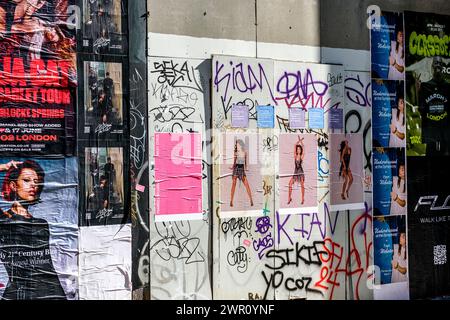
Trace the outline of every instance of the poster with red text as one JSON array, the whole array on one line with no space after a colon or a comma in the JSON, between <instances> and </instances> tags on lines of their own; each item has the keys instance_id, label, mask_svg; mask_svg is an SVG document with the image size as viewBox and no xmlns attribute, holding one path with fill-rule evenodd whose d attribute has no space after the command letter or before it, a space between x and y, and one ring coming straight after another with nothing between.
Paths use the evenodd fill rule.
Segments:
<instances>
[{"instance_id":1,"label":"poster with red text","mask_svg":"<svg viewBox=\"0 0 450 320\"><path fill-rule=\"evenodd\" d=\"M73 155L75 150L76 136L75 98L77 82L76 62L75 19L69 12L73 0L50 0L46 1L30 0L0 1L0 35L2 39L0 46L0 153L11 154L49 156Z\"/></svg>"}]
</instances>

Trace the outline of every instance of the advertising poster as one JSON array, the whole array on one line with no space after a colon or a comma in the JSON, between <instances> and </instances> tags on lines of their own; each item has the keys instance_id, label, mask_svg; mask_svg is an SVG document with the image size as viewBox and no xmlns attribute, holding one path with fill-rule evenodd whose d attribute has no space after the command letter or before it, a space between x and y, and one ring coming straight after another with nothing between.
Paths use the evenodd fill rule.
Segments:
<instances>
[{"instance_id":1,"label":"advertising poster","mask_svg":"<svg viewBox=\"0 0 450 320\"><path fill-rule=\"evenodd\" d=\"M364 209L364 194L363 183L364 179L363 162L363 134L329 134L329 141L330 167L330 202L332 211L342 210Z\"/></svg>"},{"instance_id":2,"label":"advertising poster","mask_svg":"<svg viewBox=\"0 0 450 320\"><path fill-rule=\"evenodd\" d=\"M70 23L74 19L68 16L68 6L74 4L72 0L60 0L56 6L55 1L17 0L17 1L0 1L0 32L2 36L0 51L0 151L2 155L50 156L49 157L74 155L76 140L75 100L77 81L75 25Z\"/></svg>"},{"instance_id":3,"label":"advertising poster","mask_svg":"<svg viewBox=\"0 0 450 320\"><path fill-rule=\"evenodd\" d=\"M394 216L392 217L378 217L374 218L374 260L375 266L379 268L379 272L376 272L375 280L375 284L382 285L394 283L407 282L408 280L408 254L406 234L406 216Z\"/></svg>"},{"instance_id":4,"label":"advertising poster","mask_svg":"<svg viewBox=\"0 0 450 320\"><path fill-rule=\"evenodd\" d=\"M379 22L372 25L370 36L371 40L371 62L372 78L391 80L403 80L405 71L405 47L403 21L403 14L401 13L382 12Z\"/></svg>"},{"instance_id":5,"label":"advertising poster","mask_svg":"<svg viewBox=\"0 0 450 320\"><path fill-rule=\"evenodd\" d=\"M317 168L318 160L317 152L318 146L317 139L314 134L280 134L279 139L279 156L278 161L279 165L280 205L279 214L290 214L316 212L318 203L317 196Z\"/></svg>"},{"instance_id":6,"label":"advertising poster","mask_svg":"<svg viewBox=\"0 0 450 320\"><path fill-rule=\"evenodd\" d=\"M154 155L155 167L155 190L154 194L155 204L155 221L198 220L203 219L202 198L202 138L200 133L155 133Z\"/></svg>"},{"instance_id":7,"label":"advertising poster","mask_svg":"<svg viewBox=\"0 0 450 320\"><path fill-rule=\"evenodd\" d=\"M81 177L83 181L80 183L84 190L84 196L80 206L82 225L98 225L119 224L124 223L128 216L125 210L127 200L124 193L126 189L127 180L125 179L124 148L120 147L88 147L84 149L84 160L81 167L84 173Z\"/></svg>"},{"instance_id":8,"label":"advertising poster","mask_svg":"<svg viewBox=\"0 0 450 320\"><path fill-rule=\"evenodd\" d=\"M373 153L373 200L374 216L387 215L403 215L407 213L406 171L405 162L405 149L395 148L383 149L385 148L374 148Z\"/></svg>"},{"instance_id":9,"label":"advertising poster","mask_svg":"<svg viewBox=\"0 0 450 320\"><path fill-rule=\"evenodd\" d=\"M389 147L398 148L406 148L406 123L405 110L404 87L404 81L394 81L372 80L372 113L373 135L373 147L381 147L385 148Z\"/></svg>"},{"instance_id":10,"label":"advertising poster","mask_svg":"<svg viewBox=\"0 0 450 320\"><path fill-rule=\"evenodd\" d=\"M411 269L410 274L411 299L432 297L447 295L450 291L450 264L448 260L448 251L450 247L450 191L447 182L450 178L448 167L449 161L447 157L408 157L408 171L415 173L408 176L408 225Z\"/></svg>"},{"instance_id":11,"label":"advertising poster","mask_svg":"<svg viewBox=\"0 0 450 320\"><path fill-rule=\"evenodd\" d=\"M250 133L221 133L220 158L220 175L219 179L220 187L220 201L221 205L220 218L235 218L245 216L256 216L261 215L261 210L264 206L263 201L263 181L262 177L259 151L260 139L259 135Z\"/></svg>"},{"instance_id":12,"label":"advertising poster","mask_svg":"<svg viewBox=\"0 0 450 320\"><path fill-rule=\"evenodd\" d=\"M108 136L111 134L119 134L123 133L124 114L124 97L122 63L112 62L106 62L84 61L84 82L82 95L84 103L84 125L82 129L84 134L90 134L100 138Z\"/></svg>"},{"instance_id":13,"label":"advertising poster","mask_svg":"<svg viewBox=\"0 0 450 320\"><path fill-rule=\"evenodd\" d=\"M128 33L127 20L127 0L78 0L82 5L82 25L81 29L82 33L80 50L87 53L111 55L126 54Z\"/></svg>"},{"instance_id":14,"label":"advertising poster","mask_svg":"<svg viewBox=\"0 0 450 320\"><path fill-rule=\"evenodd\" d=\"M449 156L449 145L450 135L449 124L450 64L450 57L448 49L448 36L450 32L450 27L448 21L448 16L444 16L429 14L405 13L407 49L406 61L407 65L406 69L407 119L409 130L407 136L407 156L419 156L442 155Z\"/></svg>"},{"instance_id":15,"label":"advertising poster","mask_svg":"<svg viewBox=\"0 0 450 320\"><path fill-rule=\"evenodd\" d=\"M78 256L78 221L77 208L78 204L77 185L77 158L69 158L58 160L52 160L40 158L4 158L0 158L0 182L2 190L0 201L0 299L7 300L38 300L47 299L70 300L77 299Z\"/></svg>"},{"instance_id":16,"label":"advertising poster","mask_svg":"<svg viewBox=\"0 0 450 320\"><path fill-rule=\"evenodd\" d=\"M448 166L450 161L449 152L450 125L449 120L449 88L450 80L448 71L449 65L448 37L450 33L449 16L411 12L405 12L406 52L406 89L407 111L407 153L408 171L415 174L408 174L408 228L410 253L410 291L412 299L427 298L450 294L450 266L448 260L447 249L450 245L450 224L448 202L450 188L447 182L450 177Z\"/></svg>"}]
</instances>

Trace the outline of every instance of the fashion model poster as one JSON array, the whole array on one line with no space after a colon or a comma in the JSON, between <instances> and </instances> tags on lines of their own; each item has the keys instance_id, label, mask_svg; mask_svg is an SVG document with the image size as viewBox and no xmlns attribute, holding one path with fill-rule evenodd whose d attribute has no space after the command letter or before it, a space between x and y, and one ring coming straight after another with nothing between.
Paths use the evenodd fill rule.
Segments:
<instances>
[{"instance_id":1,"label":"fashion model poster","mask_svg":"<svg viewBox=\"0 0 450 320\"><path fill-rule=\"evenodd\" d=\"M408 175L408 227L410 254L410 290L412 299L428 298L450 293L450 265L448 261L448 249L450 245L450 211L448 207L450 191L448 182L450 178L448 167L450 162L449 151L450 124L448 120L449 116L449 54L447 47L450 30L449 21L450 17L441 15L405 12L405 25L407 49L406 64L407 121L408 125L407 140L407 155L408 171L415 174Z\"/></svg>"},{"instance_id":2,"label":"fashion model poster","mask_svg":"<svg viewBox=\"0 0 450 320\"><path fill-rule=\"evenodd\" d=\"M403 282L408 282L408 253L406 233L406 216L395 216L393 217L378 217L374 218L374 260L375 266L379 268L377 272L375 272L375 284L380 285Z\"/></svg>"},{"instance_id":3,"label":"fashion model poster","mask_svg":"<svg viewBox=\"0 0 450 320\"><path fill-rule=\"evenodd\" d=\"M0 216L0 298L6 300L77 299L78 258L77 169L77 158L67 158L59 160L47 160L40 158L0 158L0 181L1 185Z\"/></svg>"},{"instance_id":4,"label":"fashion model poster","mask_svg":"<svg viewBox=\"0 0 450 320\"><path fill-rule=\"evenodd\" d=\"M84 104L84 121L83 132L86 134L92 134L98 137L102 137L107 134L116 133L116 134L123 133L123 124L124 120L123 115L124 106L123 89L122 63L112 62L104 62L86 61L84 64L84 89L82 93Z\"/></svg>"},{"instance_id":5,"label":"fashion model poster","mask_svg":"<svg viewBox=\"0 0 450 320\"><path fill-rule=\"evenodd\" d=\"M399 81L372 80L372 114L373 136L373 147L381 147L406 148L406 123L405 110L404 87L404 81Z\"/></svg>"},{"instance_id":6,"label":"fashion model poster","mask_svg":"<svg viewBox=\"0 0 450 320\"><path fill-rule=\"evenodd\" d=\"M363 134L330 134L329 137L330 176L330 202L332 211L342 210L364 209L364 196L363 183L364 179L363 162Z\"/></svg>"},{"instance_id":7,"label":"fashion model poster","mask_svg":"<svg viewBox=\"0 0 450 320\"><path fill-rule=\"evenodd\" d=\"M405 154L405 149L395 148L373 148L373 206L373 216L388 215L403 215L407 213L406 171Z\"/></svg>"},{"instance_id":8,"label":"fashion model poster","mask_svg":"<svg viewBox=\"0 0 450 320\"><path fill-rule=\"evenodd\" d=\"M124 223L128 215L124 211L126 201L124 192L126 181L124 174L124 149L121 147L88 147L84 149L84 161L83 165L84 173L84 180L82 186L84 186L84 198L81 204L82 218L83 225L98 225L119 224Z\"/></svg>"},{"instance_id":9,"label":"fashion model poster","mask_svg":"<svg viewBox=\"0 0 450 320\"><path fill-rule=\"evenodd\" d=\"M128 29L127 22L127 10L128 0L78 0L82 5L82 43L81 50L88 53L109 55L114 54L126 54L127 46Z\"/></svg>"},{"instance_id":10,"label":"fashion model poster","mask_svg":"<svg viewBox=\"0 0 450 320\"><path fill-rule=\"evenodd\" d=\"M373 24L370 32L371 40L371 62L372 78L391 80L403 80L405 71L405 47L403 21L403 13L382 12L379 23Z\"/></svg>"},{"instance_id":11,"label":"fashion model poster","mask_svg":"<svg viewBox=\"0 0 450 320\"><path fill-rule=\"evenodd\" d=\"M318 158L317 154L318 144L315 134L279 134L279 155L278 159L279 167L279 195L280 199L279 210L279 214L291 214L307 212L313 212L310 210L317 210L317 170Z\"/></svg>"},{"instance_id":12,"label":"fashion model poster","mask_svg":"<svg viewBox=\"0 0 450 320\"><path fill-rule=\"evenodd\" d=\"M245 216L260 216L264 206L263 201L263 181L261 171L260 157L259 150L262 143L258 134L250 133L222 133L220 136L221 140L220 147L220 174L219 178L220 190L220 218L233 218Z\"/></svg>"},{"instance_id":13,"label":"fashion model poster","mask_svg":"<svg viewBox=\"0 0 450 320\"><path fill-rule=\"evenodd\" d=\"M202 138L200 133L155 133L154 139L155 187L154 191L155 211L155 221L198 220L203 219L202 198Z\"/></svg>"},{"instance_id":14,"label":"fashion model poster","mask_svg":"<svg viewBox=\"0 0 450 320\"><path fill-rule=\"evenodd\" d=\"M76 138L75 98L77 82L75 26L69 23L68 6L74 3L69 0L19 0L15 1L0 1L0 33L2 37L2 43L0 47L0 153L13 155L66 156L74 155Z\"/></svg>"}]
</instances>

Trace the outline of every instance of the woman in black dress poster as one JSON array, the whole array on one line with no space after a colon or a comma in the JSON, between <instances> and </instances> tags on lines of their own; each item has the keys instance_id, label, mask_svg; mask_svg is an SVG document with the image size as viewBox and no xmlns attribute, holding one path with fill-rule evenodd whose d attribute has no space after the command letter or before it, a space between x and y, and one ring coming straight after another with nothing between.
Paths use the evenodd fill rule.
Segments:
<instances>
[{"instance_id":1,"label":"woman in black dress poster","mask_svg":"<svg viewBox=\"0 0 450 320\"><path fill-rule=\"evenodd\" d=\"M62 287L52 261L49 241L50 235L49 226L46 220L38 218L34 218L29 209L40 202L40 196L44 187L45 172L39 164L31 159L23 162L10 161L7 165L0 165L0 170L6 171L2 187L2 198L12 205L8 210L0 212L0 260L8 275L8 282L1 299L6 300L66 299L66 295Z\"/></svg>"}]
</instances>

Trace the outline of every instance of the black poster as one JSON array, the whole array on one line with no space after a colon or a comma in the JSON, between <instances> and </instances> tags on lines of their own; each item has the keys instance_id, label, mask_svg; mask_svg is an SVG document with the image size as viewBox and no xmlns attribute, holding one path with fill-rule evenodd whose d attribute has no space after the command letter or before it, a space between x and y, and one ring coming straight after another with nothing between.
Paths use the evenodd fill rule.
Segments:
<instances>
[{"instance_id":1,"label":"black poster","mask_svg":"<svg viewBox=\"0 0 450 320\"><path fill-rule=\"evenodd\" d=\"M99 225L122 224L129 222L129 204L130 198L129 191L129 178L128 169L129 165L127 155L129 150L118 143L115 144L111 143L106 146L86 146L80 145L80 170L79 181L81 193L80 196L80 225L84 226Z\"/></svg>"},{"instance_id":2,"label":"black poster","mask_svg":"<svg viewBox=\"0 0 450 320\"><path fill-rule=\"evenodd\" d=\"M450 294L450 267L447 251L450 245L450 187L448 183L450 176L448 166L450 162L450 133L449 110L450 76L449 72L450 52L449 40L450 32L450 16L410 12L405 12L406 74L407 137L408 197L408 212L410 292L411 299L436 297Z\"/></svg>"},{"instance_id":3,"label":"black poster","mask_svg":"<svg viewBox=\"0 0 450 320\"><path fill-rule=\"evenodd\" d=\"M408 213L409 251L410 299L427 298L450 294L450 264L448 260L448 251L450 247L450 188L448 184L450 178L449 161L448 157L408 157Z\"/></svg>"},{"instance_id":4,"label":"black poster","mask_svg":"<svg viewBox=\"0 0 450 320\"><path fill-rule=\"evenodd\" d=\"M121 57L115 57L88 55L79 55L78 64L79 81L78 98L79 105L78 116L78 123L79 129L78 140L103 141L125 141L128 134L129 110L128 106L129 102L128 59Z\"/></svg>"},{"instance_id":5,"label":"black poster","mask_svg":"<svg viewBox=\"0 0 450 320\"><path fill-rule=\"evenodd\" d=\"M128 37L127 14L127 0L78 0L81 5L82 11L80 44L80 52L95 54L110 55L126 55L128 48L127 41Z\"/></svg>"}]
</instances>

